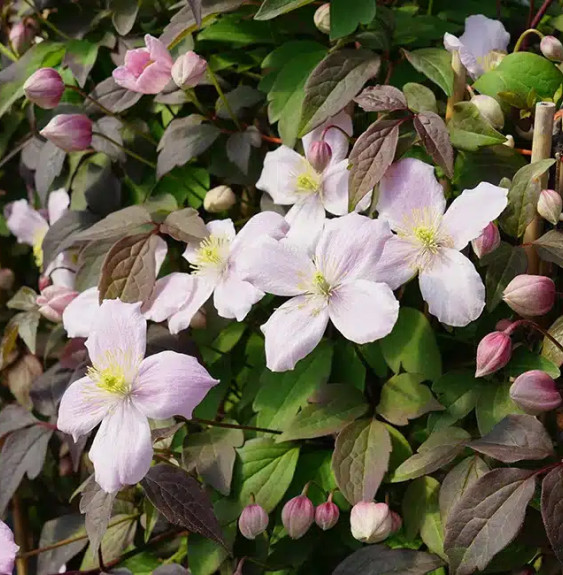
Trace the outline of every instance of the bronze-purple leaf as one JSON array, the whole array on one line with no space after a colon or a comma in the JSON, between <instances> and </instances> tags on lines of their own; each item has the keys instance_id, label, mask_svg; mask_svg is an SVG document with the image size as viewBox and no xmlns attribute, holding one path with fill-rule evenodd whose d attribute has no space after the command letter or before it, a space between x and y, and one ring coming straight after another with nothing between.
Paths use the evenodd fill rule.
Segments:
<instances>
[{"instance_id":1,"label":"bronze-purple leaf","mask_svg":"<svg viewBox=\"0 0 563 575\"><path fill-rule=\"evenodd\" d=\"M453 178L454 153L447 128L442 118L436 113L430 111L426 111L415 115L414 122L414 126L426 150L432 158L444 171L449 178Z\"/></svg>"},{"instance_id":2,"label":"bronze-purple leaf","mask_svg":"<svg viewBox=\"0 0 563 575\"><path fill-rule=\"evenodd\" d=\"M402 110L407 110L407 102L405 97L401 90L392 86L384 85L366 87L354 100L365 112L378 112Z\"/></svg>"},{"instance_id":3,"label":"bronze-purple leaf","mask_svg":"<svg viewBox=\"0 0 563 575\"><path fill-rule=\"evenodd\" d=\"M548 537L554 552L559 562L563 565L563 467L558 466L547 474L542 482L541 510L543 521L546 531Z\"/></svg>"}]
</instances>

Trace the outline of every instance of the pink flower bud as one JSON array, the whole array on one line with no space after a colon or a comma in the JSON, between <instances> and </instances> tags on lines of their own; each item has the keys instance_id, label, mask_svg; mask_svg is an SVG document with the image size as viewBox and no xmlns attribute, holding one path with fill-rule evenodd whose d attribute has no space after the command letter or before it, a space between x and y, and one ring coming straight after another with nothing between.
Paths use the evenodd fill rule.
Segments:
<instances>
[{"instance_id":1,"label":"pink flower bud","mask_svg":"<svg viewBox=\"0 0 563 575\"><path fill-rule=\"evenodd\" d=\"M240 531L245 538L252 540L265 531L269 522L269 518L267 513L260 505L253 503L244 508L240 516L238 524Z\"/></svg>"},{"instance_id":2,"label":"pink flower bud","mask_svg":"<svg viewBox=\"0 0 563 575\"><path fill-rule=\"evenodd\" d=\"M57 146L67 152L80 151L87 149L90 145L92 140L92 122L87 116L80 114L59 114L52 119L40 132L42 136L49 140Z\"/></svg>"},{"instance_id":3,"label":"pink flower bud","mask_svg":"<svg viewBox=\"0 0 563 575\"><path fill-rule=\"evenodd\" d=\"M400 530L402 526L402 520L401 516L397 513L393 511L391 511L392 525L392 533L394 533Z\"/></svg>"},{"instance_id":4,"label":"pink flower bud","mask_svg":"<svg viewBox=\"0 0 563 575\"><path fill-rule=\"evenodd\" d=\"M332 150L329 144L323 140L319 140L312 143L309 150L308 157L310 163L317 172L322 172L328 165L332 157Z\"/></svg>"},{"instance_id":5,"label":"pink flower bud","mask_svg":"<svg viewBox=\"0 0 563 575\"><path fill-rule=\"evenodd\" d=\"M315 517L315 509L310 499L305 495L300 495L288 501L284 506L282 510L282 522L289 536L293 539L299 539L310 529Z\"/></svg>"},{"instance_id":6,"label":"pink flower bud","mask_svg":"<svg viewBox=\"0 0 563 575\"><path fill-rule=\"evenodd\" d=\"M315 523L324 531L328 530L335 526L339 518L340 513L338 506L330 500L318 506L315 511Z\"/></svg>"},{"instance_id":7,"label":"pink flower bud","mask_svg":"<svg viewBox=\"0 0 563 575\"><path fill-rule=\"evenodd\" d=\"M29 48L37 32L37 26L34 20L30 18L27 18L17 23L10 29L9 36L9 42L17 54L21 55Z\"/></svg>"},{"instance_id":8,"label":"pink flower bud","mask_svg":"<svg viewBox=\"0 0 563 575\"><path fill-rule=\"evenodd\" d=\"M556 294L555 284L551 279L544 276L534 275L522 274L517 276L508 284L503 293L503 300L517 313L522 316L527 317L541 316L549 312L553 306Z\"/></svg>"},{"instance_id":9,"label":"pink flower bud","mask_svg":"<svg viewBox=\"0 0 563 575\"><path fill-rule=\"evenodd\" d=\"M563 45L556 37L549 35L543 37L540 43L540 49L543 55L547 58L551 60L560 62L563 61Z\"/></svg>"},{"instance_id":10,"label":"pink flower bud","mask_svg":"<svg viewBox=\"0 0 563 575\"><path fill-rule=\"evenodd\" d=\"M497 322L495 327L496 331L504 331L510 327L514 322L512 320L506 319L502 319Z\"/></svg>"},{"instance_id":11,"label":"pink flower bud","mask_svg":"<svg viewBox=\"0 0 563 575\"><path fill-rule=\"evenodd\" d=\"M41 68L28 78L23 87L25 94L30 101L42 108L47 109L53 109L58 105L65 89L65 85L59 73L55 70L51 68Z\"/></svg>"},{"instance_id":12,"label":"pink flower bud","mask_svg":"<svg viewBox=\"0 0 563 575\"><path fill-rule=\"evenodd\" d=\"M62 318L62 313L67 306L79 293L63 286L52 285L45 288L37 298L36 302L39 307L39 312L46 318L54 322L60 322Z\"/></svg>"},{"instance_id":13,"label":"pink flower bud","mask_svg":"<svg viewBox=\"0 0 563 575\"><path fill-rule=\"evenodd\" d=\"M326 3L319 6L314 15L314 23L319 31L325 34L330 34L330 3Z\"/></svg>"},{"instance_id":14,"label":"pink flower bud","mask_svg":"<svg viewBox=\"0 0 563 575\"><path fill-rule=\"evenodd\" d=\"M477 349L475 377L482 377L497 371L506 365L510 361L512 346L510 336L503 332L495 331L485 336L480 342Z\"/></svg>"},{"instance_id":15,"label":"pink flower bud","mask_svg":"<svg viewBox=\"0 0 563 575\"><path fill-rule=\"evenodd\" d=\"M534 415L555 409L561 405L562 399L554 380L545 372L538 370L532 370L524 373L517 377L510 388L510 396L516 404L529 414Z\"/></svg>"},{"instance_id":16,"label":"pink flower bud","mask_svg":"<svg viewBox=\"0 0 563 575\"><path fill-rule=\"evenodd\" d=\"M562 212L563 204L561 196L554 190L548 189L541 191L537 206L537 211L539 215L552 224L556 226L559 221L559 218Z\"/></svg>"},{"instance_id":17,"label":"pink flower bud","mask_svg":"<svg viewBox=\"0 0 563 575\"><path fill-rule=\"evenodd\" d=\"M496 225L490 222L478 238L474 239L471 243L474 251L478 258L480 258L498 248L501 242L499 231Z\"/></svg>"},{"instance_id":18,"label":"pink flower bud","mask_svg":"<svg viewBox=\"0 0 563 575\"><path fill-rule=\"evenodd\" d=\"M38 282L39 291L41 292L46 288L52 283L51 278L47 275L40 275Z\"/></svg>"},{"instance_id":19,"label":"pink flower bud","mask_svg":"<svg viewBox=\"0 0 563 575\"><path fill-rule=\"evenodd\" d=\"M392 531L393 521L388 505L384 503L379 503L363 501L356 504L352 509L350 517L351 530L353 537L360 541L367 543L376 543L382 541L388 537Z\"/></svg>"},{"instance_id":20,"label":"pink flower bud","mask_svg":"<svg viewBox=\"0 0 563 575\"><path fill-rule=\"evenodd\" d=\"M194 87L200 83L204 76L207 68L207 63L205 59L199 56L194 51L189 51L177 58L172 67L172 77L177 86L184 89Z\"/></svg>"}]
</instances>

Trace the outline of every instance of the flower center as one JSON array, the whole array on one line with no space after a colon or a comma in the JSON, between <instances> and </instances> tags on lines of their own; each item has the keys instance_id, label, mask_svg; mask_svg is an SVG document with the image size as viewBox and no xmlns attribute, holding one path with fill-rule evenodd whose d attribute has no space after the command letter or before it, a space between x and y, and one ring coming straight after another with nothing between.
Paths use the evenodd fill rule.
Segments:
<instances>
[{"instance_id":1,"label":"flower center","mask_svg":"<svg viewBox=\"0 0 563 575\"><path fill-rule=\"evenodd\" d=\"M438 235L435 229L430 227L422 226L416 226L412 232L414 236L422 245L425 250L433 254L437 253L440 246L439 241Z\"/></svg>"},{"instance_id":2,"label":"flower center","mask_svg":"<svg viewBox=\"0 0 563 575\"><path fill-rule=\"evenodd\" d=\"M478 62L486 72L492 70L498 66L502 60L506 55L506 53L499 51L492 50L483 56L477 58Z\"/></svg>"},{"instance_id":3,"label":"flower center","mask_svg":"<svg viewBox=\"0 0 563 575\"><path fill-rule=\"evenodd\" d=\"M201 274L210 268L221 270L226 266L229 254L230 240L225 236L211 235L200 242L200 246L196 252L195 261L193 265L196 274Z\"/></svg>"},{"instance_id":4,"label":"flower center","mask_svg":"<svg viewBox=\"0 0 563 575\"><path fill-rule=\"evenodd\" d=\"M89 367L87 371L87 375L91 380L95 382L98 387L110 393L126 396L130 390L130 386L126 379L124 371L120 366L114 365L101 370L99 370L94 367Z\"/></svg>"},{"instance_id":5,"label":"flower center","mask_svg":"<svg viewBox=\"0 0 563 575\"><path fill-rule=\"evenodd\" d=\"M296 191L305 195L310 195L319 192L322 186L322 176L305 160L303 160L303 170L297 177L295 183Z\"/></svg>"},{"instance_id":6,"label":"flower center","mask_svg":"<svg viewBox=\"0 0 563 575\"><path fill-rule=\"evenodd\" d=\"M41 270L43 263L43 251L42 244L46 234L46 231L40 231L35 235L32 248L33 250L33 254L37 267Z\"/></svg>"},{"instance_id":7,"label":"flower center","mask_svg":"<svg viewBox=\"0 0 563 575\"><path fill-rule=\"evenodd\" d=\"M313 282L315 293L316 293L325 297L329 297L331 293L331 287L324 276L321 272L317 271L313 278Z\"/></svg>"}]
</instances>

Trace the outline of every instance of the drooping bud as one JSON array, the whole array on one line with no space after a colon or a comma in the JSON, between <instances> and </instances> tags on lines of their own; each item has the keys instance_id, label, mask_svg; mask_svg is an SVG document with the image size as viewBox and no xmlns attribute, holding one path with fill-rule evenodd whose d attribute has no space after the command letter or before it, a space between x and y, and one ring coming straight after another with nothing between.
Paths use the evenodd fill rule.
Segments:
<instances>
[{"instance_id":1,"label":"drooping bud","mask_svg":"<svg viewBox=\"0 0 563 575\"><path fill-rule=\"evenodd\" d=\"M79 293L63 286L51 285L42 290L40 295L36 298L36 302L39 307L39 312L46 318L54 322L60 322L62 319L62 313L68 305Z\"/></svg>"},{"instance_id":2,"label":"drooping bud","mask_svg":"<svg viewBox=\"0 0 563 575\"><path fill-rule=\"evenodd\" d=\"M10 29L9 36L9 41L12 47L18 55L23 54L30 46L37 32L37 26L35 21L30 18L25 18L25 19L17 23Z\"/></svg>"},{"instance_id":3,"label":"drooping bud","mask_svg":"<svg viewBox=\"0 0 563 575\"><path fill-rule=\"evenodd\" d=\"M351 511L350 520L352 536L360 541L367 543L376 543L382 541L388 537L392 531L393 525L393 519L388 505L384 503L379 503L363 501L354 505Z\"/></svg>"},{"instance_id":4,"label":"drooping bud","mask_svg":"<svg viewBox=\"0 0 563 575\"><path fill-rule=\"evenodd\" d=\"M555 190L547 189L541 191L537 206L537 211L541 217L542 217L555 226L559 221L563 207L562 197Z\"/></svg>"},{"instance_id":5,"label":"drooping bud","mask_svg":"<svg viewBox=\"0 0 563 575\"><path fill-rule=\"evenodd\" d=\"M319 31L325 34L330 34L330 3L325 3L319 7L316 11L314 15L314 23Z\"/></svg>"},{"instance_id":6,"label":"drooping bud","mask_svg":"<svg viewBox=\"0 0 563 575\"><path fill-rule=\"evenodd\" d=\"M477 349L476 360L476 368L475 377L481 377L495 372L504 367L509 361L511 357L512 345L510 336L502 332L496 331L486 335L480 342Z\"/></svg>"},{"instance_id":7,"label":"drooping bud","mask_svg":"<svg viewBox=\"0 0 563 575\"><path fill-rule=\"evenodd\" d=\"M207 63L205 59L199 56L193 51L189 51L177 58L171 69L172 77L177 86L184 89L194 87L200 83L204 76L207 68Z\"/></svg>"},{"instance_id":8,"label":"drooping bud","mask_svg":"<svg viewBox=\"0 0 563 575\"><path fill-rule=\"evenodd\" d=\"M259 505L255 503L252 503L244 508L240 516L238 524L240 531L245 538L252 540L265 531L269 522L269 518L267 512Z\"/></svg>"},{"instance_id":9,"label":"drooping bud","mask_svg":"<svg viewBox=\"0 0 563 575\"><path fill-rule=\"evenodd\" d=\"M309 162L317 172L322 172L328 165L332 157L332 150L330 145L325 140L321 140L312 142L308 155Z\"/></svg>"},{"instance_id":10,"label":"drooping bud","mask_svg":"<svg viewBox=\"0 0 563 575\"><path fill-rule=\"evenodd\" d=\"M497 226L491 221L486 227L478 238L472 240L471 244L474 251L478 258L481 258L485 255L497 249L500 244L500 234Z\"/></svg>"},{"instance_id":11,"label":"drooping bud","mask_svg":"<svg viewBox=\"0 0 563 575\"><path fill-rule=\"evenodd\" d=\"M41 68L28 78L23 87L25 93L28 99L39 107L46 109L53 109L58 105L65 89L65 85L59 73L55 70L51 68Z\"/></svg>"},{"instance_id":12,"label":"drooping bud","mask_svg":"<svg viewBox=\"0 0 563 575\"><path fill-rule=\"evenodd\" d=\"M335 526L339 518L340 514L338 506L332 502L332 495L329 496L329 500L316 507L315 514L315 523L324 531L328 530Z\"/></svg>"},{"instance_id":13,"label":"drooping bud","mask_svg":"<svg viewBox=\"0 0 563 575\"><path fill-rule=\"evenodd\" d=\"M550 60L559 62L563 61L563 45L558 39L551 35L547 35L542 38L540 44L540 49L543 55Z\"/></svg>"},{"instance_id":14,"label":"drooping bud","mask_svg":"<svg viewBox=\"0 0 563 575\"><path fill-rule=\"evenodd\" d=\"M522 274L517 276L508 284L503 293L503 300L518 314L525 317L532 317L544 315L550 311L554 303L556 294L556 290L554 282L548 277L536 275Z\"/></svg>"},{"instance_id":15,"label":"drooping bud","mask_svg":"<svg viewBox=\"0 0 563 575\"><path fill-rule=\"evenodd\" d=\"M471 102L477 107L481 115L485 117L495 129L501 129L504 125L504 115L501 107L497 100L493 97L480 94L482 95L475 95L471 98Z\"/></svg>"},{"instance_id":16,"label":"drooping bud","mask_svg":"<svg viewBox=\"0 0 563 575\"><path fill-rule=\"evenodd\" d=\"M495 330L500 332L504 331L510 327L514 322L511 320L505 318L498 321L495 326Z\"/></svg>"},{"instance_id":17,"label":"drooping bud","mask_svg":"<svg viewBox=\"0 0 563 575\"><path fill-rule=\"evenodd\" d=\"M532 370L524 373L517 377L511 386L509 392L512 399L516 404L529 414L534 415L555 409L562 404L562 399L554 380L545 372L538 370Z\"/></svg>"},{"instance_id":18,"label":"drooping bud","mask_svg":"<svg viewBox=\"0 0 563 575\"><path fill-rule=\"evenodd\" d=\"M288 501L284 506L282 510L282 522L289 536L293 539L299 539L310 529L315 517L315 510L311 500L303 494Z\"/></svg>"},{"instance_id":19,"label":"drooping bud","mask_svg":"<svg viewBox=\"0 0 563 575\"><path fill-rule=\"evenodd\" d=\"M402 519L400 515L394 511L391 511L392 525L392 533L394 533L400 530L402 526Z\"/></svg>"},{"instance_id":20,"label":"drooping bud","mask_svg":"<svg viewBox=\"0 0 563 575\"><path fill-rule=\"evenodd\" d=\"M220 185L208 191L204 198L203 205L205 210L210 213L216 213L230 209L236 202L236 196L231 188L225 185Z\"/></svg>"},{"instance_id":21,"label":"drooping bud","mask_svg":"<svg viewBox=\"0 0 563 575\"><path fill-rule=\"evenodd\" d=\"M59 114L52 119L39 133L60 148L67 152L80 151L87 149L90 145L92 140L92 121L86 116L82 114Z\"/></svg>"}]
</instances>

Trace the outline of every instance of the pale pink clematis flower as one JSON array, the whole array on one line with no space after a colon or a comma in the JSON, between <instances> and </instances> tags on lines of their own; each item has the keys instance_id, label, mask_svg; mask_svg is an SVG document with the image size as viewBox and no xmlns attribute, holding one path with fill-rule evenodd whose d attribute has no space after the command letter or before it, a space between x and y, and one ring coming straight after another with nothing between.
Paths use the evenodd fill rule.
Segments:
<instances>
[{"instance_id":1,"label":"pale pink clematis flower","mask_svg":"<svg viewBox=\"0 0 563 575\"><path fill-rule=\"evenodd\" d=\"M510 39L510 35L500 21L488 18L481 14L468 16L465 21L465 31L459 38L447 32L444 36L444 47L451 52L458 51L462 63L472 78L475 79L496 66L506 53Z\"/></svg>"},{"instance_id":2,"label":"pale pink clematis flower","mask_svg":"<svg viewBox=\"0 0 563 575\"><path fill-rule=\"evenodd\" d=\"M435 177L433 167L417 159L406 158L390 166L381 182L377 207L379 217L388 221L390 226L397 234L387 242L378 269L380 280L386 282L394 290L418 274L422 296L429 306L429 312L437 317L440 322L453 326L464 326L479 317L485 304L485 287L472 262L459 252L472 240L478 237L490 222L498 217L507 205L507 189L483 182L473 189L465 191L455 199L447 210L443 189Z\"/></svg>"},{"instance_id":3,"label":"pale pink clematis flower","mask_svg":"<svg viewBox=\"0 0 563 575\"><path fill-rule=\"evenodd\" d=\"M144 37L146 48L135 49L126 51L124 65L118 67L113 71L112 75L116 83L126 89L143 94L158 94L163 90L171 79L173 60L165 45L159 40L148 34Z\"/></svg>"},{"instance_id":4,"label":"pale pink clematis flower","mask_svg":"<svg viewBox=\"0 0 563 575\"><path fill-rule=\"evenodd\" d=\"M283 238L289 226L282 216L274 212L262 212L251 218L237 234L231 219L213 221L207 224L209 235L199 243L189 244L183 256L195 268L191 274L173 273L157 281L151 302L145 312L146 318L158 322L168 319L169 330L174 334L188 327L195 314L213 294L213 304L221 317L232 318L242 321L253 306L266 294L239 276L238 261L251 246L263 235L278 239Z\"/></svg>"},{"instance_id":5,"label":"pale pink clematis flower","mask_svg":"<svg viewBox=\"0 0 563 575\"><path fill-rule=\"evenodd\" d=\"M193 357L168 350L145 358L146 338L146 321L140 311L141 303L130 304L115 300L105 300L100 307L86 345L92 364L86 376L73 383L66 391L61 401L57 425L60 430L73 436L75 441L101 423L89 453L95 469L95 479L105 492L117 492L122 486L134 484L141 480L150 468L153 452L150 429L148 419L165 419L177 415L190 419L193 409L202 401L209 390L218 383Z\"/></svg>"},{"instance_id":6,"label":"pale pink clematis flower","mask_svg":"<svg viewBox=\"0 0 563 575\"><path fill-rule=\"evenodd\" d=\"M0 520L0 575L12 575L15 561L15 557L20 547L14 543L14 535L8 526Z\"/></svg>"},{"instance_id":7,"label":"pale pink clematis flower","mask_svg":"<svg viewBox=\"0 0 563 575\"><path fill-rule=\"evenodd\" d=\"M293 297L276 310L262 329L265 335L267 366L271 371L284 371L293 369L298 361L310 353L320 342L330 319L337 329L349 340L361 344L379 339L390 333L397 319L399 306L390 288L376 277L376 265L391 234L388 223L352 213L345 216L327 221L316 247L314 257L285 239L279 242L271 238L262 238L246 251L240 265L243 277L262 290L276 295Z\"/></svg>"},{"instance_id":8,"label":"pale pink clematis flower","mask_svg":"<svg viewBox=\"0 0 563 575\"><path fill-rule=\"evenodd\" d=\"M50 285L42 290L40 295L36 298L36 302L39 307L39 313L52 322L60 322L62 319L62 314L71 301L76 298L79 293L63 286Z\"/></svg>"},{"instance_id":9,"label":"pale pink clematis flower","mask_svg":"<svg viewBox=\"0 0 563 575\"><path fill-rule=\"evenodd\" d=\"M345 215L348 211L348 179L349 175L347 158L349 143L345 134L352 135L352 120L344 110L302 138L306 157L284 145L272 152L266 154L263 170L256 187L268 193L272 198L275 204L292 205L286 217L290 227L287 237L293 242L312 251L321 232L326 218L325 210L334 215ZM319 171L314 168L311 156L317 142L322 140L330 146L330 158L325 168Z\"/></svg>"}]
</instances>

